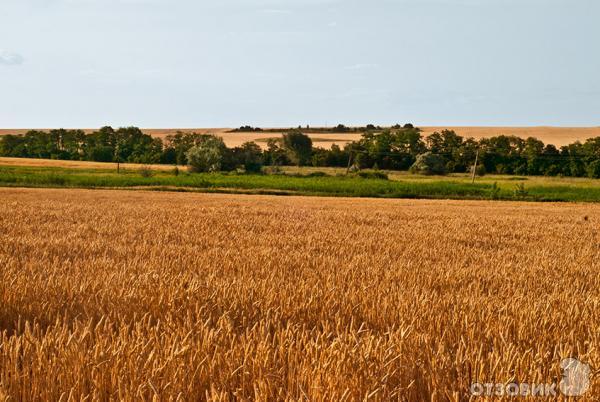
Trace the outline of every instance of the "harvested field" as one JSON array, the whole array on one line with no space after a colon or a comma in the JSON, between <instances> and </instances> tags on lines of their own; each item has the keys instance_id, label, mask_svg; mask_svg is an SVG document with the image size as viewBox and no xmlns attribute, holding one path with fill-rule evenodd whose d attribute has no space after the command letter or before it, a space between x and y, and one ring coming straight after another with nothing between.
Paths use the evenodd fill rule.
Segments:
<instances>
[{"instance_id":1,"label":"harvested field","mask_svg":"<svg viewBox=\"0 0 600 402\"><path fill-rule=\"evenodd\" d=\"M584 142L589 138L600 137L600 127L546 127L542 126L536 127L476 127L447 127L460 135L466 138L471 137L476 139L489 138L495 136L503 135L516 136L525 139L529 137L534 137L542 141L546 144L552 144L558 147L570 144L576 141ZM422 127L424 137L434 132L444 130L446 127Z\"/></svg>"},{"instance_id":2,"label":"harvested field","mask_svg":"<svg viewBox=\"0 0 600 402\"><path fill-rule=\"evenodd\" d=\"M560 360L571 356L597 367L600 363L600 205L311 198L75 190L0 189L0 395L16 400L198 400L468 400L471 382L502 382L553 383L561 380ZM593 376L589 396L599 394L597 378Z\"/></svg>"}]
</instances>

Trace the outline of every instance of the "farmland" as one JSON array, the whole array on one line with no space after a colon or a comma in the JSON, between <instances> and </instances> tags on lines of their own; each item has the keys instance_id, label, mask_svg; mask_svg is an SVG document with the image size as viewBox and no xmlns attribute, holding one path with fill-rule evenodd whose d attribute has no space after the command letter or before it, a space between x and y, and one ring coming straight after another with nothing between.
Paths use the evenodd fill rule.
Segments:
<instances>
[{"instance_id":1,"label":"farmland","mask_svg":"<svg viewBox=\"0 0 600 402\"><path fill-rule=\"evenodd\" d=\"M488 127L466 126L427 126L421 128L425 137L435 132L439 132L446 129L451 130L464 137L472 137L476 139L488 138L501 135L514 135L521 138L535 137L547 144L552 144L558 147L577 141L584 142L587 138L600 137L600 127ZM143 129L144 133L163 139L180 131L189 133L194 132L204 134L213 134L222 137L229 148L239 146L248 141L254 141L264 148L266 144L267 139L281 136L276 129L271 129L267 132L233 132L228 128L202 128L168 129L149 128ZM314 131L306 134L313 138L314 145L318 147L329 148L333 143L342 146L352 141L360 140L361 132L341 133L322 132ZM25 134L29 129L0 129L0 135L9 134ZM83 129L87 133L91 133L96 129Z\"/></svg>"},{"instance_id":2,"label":"farmland","mask_svg":"<svg viewBox=\"0 0 600 402\"><path fill-rule=\"evenodd\" d=\"M176 134L177 132L207 134L213 134L222 137L227 146L232 147L239 146L246 142L253 141L257 142L261 147L266 148L268 139L273 138L279 138L282 134L276 131L262 132L230 132L232 129L224 128L197 128L193 129L143 129L143 132L157 138L165 139L167 136ZM316 133L307 133L310 137L314 138L314 144L316 147L329 148L334 144L342 146L352 141L360 139L361 133L338 133L334 134L328 133ZM11 134L24 134L29 130L25 129L0 129L0 135ZM84 129L85 133L91 133L96 129Z\"/></svg>"},{"instance_id":3,"label":"farmland","mask_svg":"<svg viewBox=\"0 0 600 402\"><path fill-rule=\"evenodd\" d=\"M513 135L525 139L529 137L537 138L547 144L552 144L558 147L566 145L578 141L583 143L586 139L600 136L600 127L546 127L542 126L536 127L488 127L466 126L456 126L447 128L465 137L472 137L476 139L488 138L500 135ZM445 129L446 127L423 127L423 135L427 136L435 132Z\"/></svg>"},{"instance_id":4,"label":"farmland","mask_svg":"<svg viewBox=\"0 0 600 402\"><path fill-rule=\"evenodd\" d=\"M600 206L589 204L552 204L285 197L61 189L0 189L0 396L14 400L134 400L237 400L468 400L469 385L475 381L549 383L561 380L560 359L573 356L596 367L600 362L599 234ZM597 394L597 378L593 377L589 395Z\"/></svg>"},{"instance_id":5,"label":"farmland","mask_svg":"<svg viewBox=\"0 0 600 402\"><path fill-rule=\"evenodd\" d=\"M14 158L0 158L0 187L103 188L122 188L138 190L205 192L352 197L455 199L600 202L600 183L597 179L499 175L488 175L477 178L473 185L469 174L453 174L446 176L428 176L395 171L368 171L346 175L345 168L280 167L278 173L264 174L250 174L231 172L189 174L184 166L177 168L166 165L148 165L122 164L118 174L115 163ZM388 180L370 177L374 174L388 175Z\"/></svg>"}]
</instances>

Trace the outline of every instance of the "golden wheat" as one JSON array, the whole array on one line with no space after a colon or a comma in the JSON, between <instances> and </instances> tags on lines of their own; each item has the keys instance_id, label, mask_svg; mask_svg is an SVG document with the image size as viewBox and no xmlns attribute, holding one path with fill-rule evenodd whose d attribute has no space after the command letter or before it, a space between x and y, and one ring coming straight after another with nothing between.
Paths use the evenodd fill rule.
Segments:
<instances>
[{"instance_id":1,"label":"golden wheat","mask_svg":"<svg viewBox=\"0 0 600 402\"><path fill-rule=\"evenodd\" d=\"M548 383L560 380L559 359L572 356L593 365L600 363L599 231L600 207L595 205L339 199L74 190L1 189L0 200L0 396L12 401L103 400L467 400L472 381ZM598 391L594 377L589 395Z\"/></svg>"},{"instance_id":2,"label":"golden wheat","mask_svg":"<svg viewBox=\"0 0 600 402\"><path fill-rule=\"evenodd\" d=\"M533 136L547 144L552 144L558 147L565 146L578 141L584 143L587 139L600 136L600 127L556 127L540 126L518 127L487 127L465 126L445 127L422 127L423 135L427 136L437 131L438 132L445 129L453 130L458 134L466 138L471 137L477 139L488 138L501 135L511 135L526 139Z\"/></svg>"}]
</instances>

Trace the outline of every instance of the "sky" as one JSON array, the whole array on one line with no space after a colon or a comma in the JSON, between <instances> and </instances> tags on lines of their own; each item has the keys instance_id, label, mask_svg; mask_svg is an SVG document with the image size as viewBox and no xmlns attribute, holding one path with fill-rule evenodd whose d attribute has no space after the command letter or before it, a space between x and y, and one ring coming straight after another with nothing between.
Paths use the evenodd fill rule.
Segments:
<instances>
[{"instance_id":1,"label":"sky","mask_svg":"<svg viewBox=\"0 0 600 402\"><path fill-rule=\"evenodd\" d=\"M0 0L0 128L99 127L103 125L153 127L235 127L246 124L263 127L317 126L411 123L418 125L467 125L522 126L527 125L600 126L600 23L600 1L592 0L147 0Z\"/></svg>"}]
</instances>

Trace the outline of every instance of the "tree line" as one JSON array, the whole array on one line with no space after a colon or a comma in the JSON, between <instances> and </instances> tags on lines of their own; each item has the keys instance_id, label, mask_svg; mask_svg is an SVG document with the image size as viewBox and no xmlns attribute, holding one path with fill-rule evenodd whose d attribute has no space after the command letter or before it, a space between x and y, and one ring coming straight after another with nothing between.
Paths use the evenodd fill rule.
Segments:
<instances>
[{"instance_id":1,"label":"tree line","mask_svg":"<svg viewBox=\"0 0 600 402\"><path fill-rule=\"evenodd\" d=\"M519 137L502 135L478 140L463 137L451 130L444 130L424 137L419 128L406 124L384 129L370 125L365 128L360 139L342 146L334 145L329 149L314 147L311 138L297 129L286 131L281 138L268 139L264 150L254 142L248 142L238 147L227 147L221 138L210 135L180 132L161 139L146 134L136 127L118 128L104 127L92 133L76 130L30 131L23 135L7 135L0 137L0 156L16 157L156 164L191 165L193 169L203 171L243 169L249 172L259 172L263 166L283 166L288 165L326 167L350 167L357 169L411 170L421 173L441 174L470 172L477 155L480 162L477 174L487 173L583 177L600 178L600 137L590 138L583 143L577 142L558 148L534 138L523 139Z\"/></svg>"}]
</instances>

